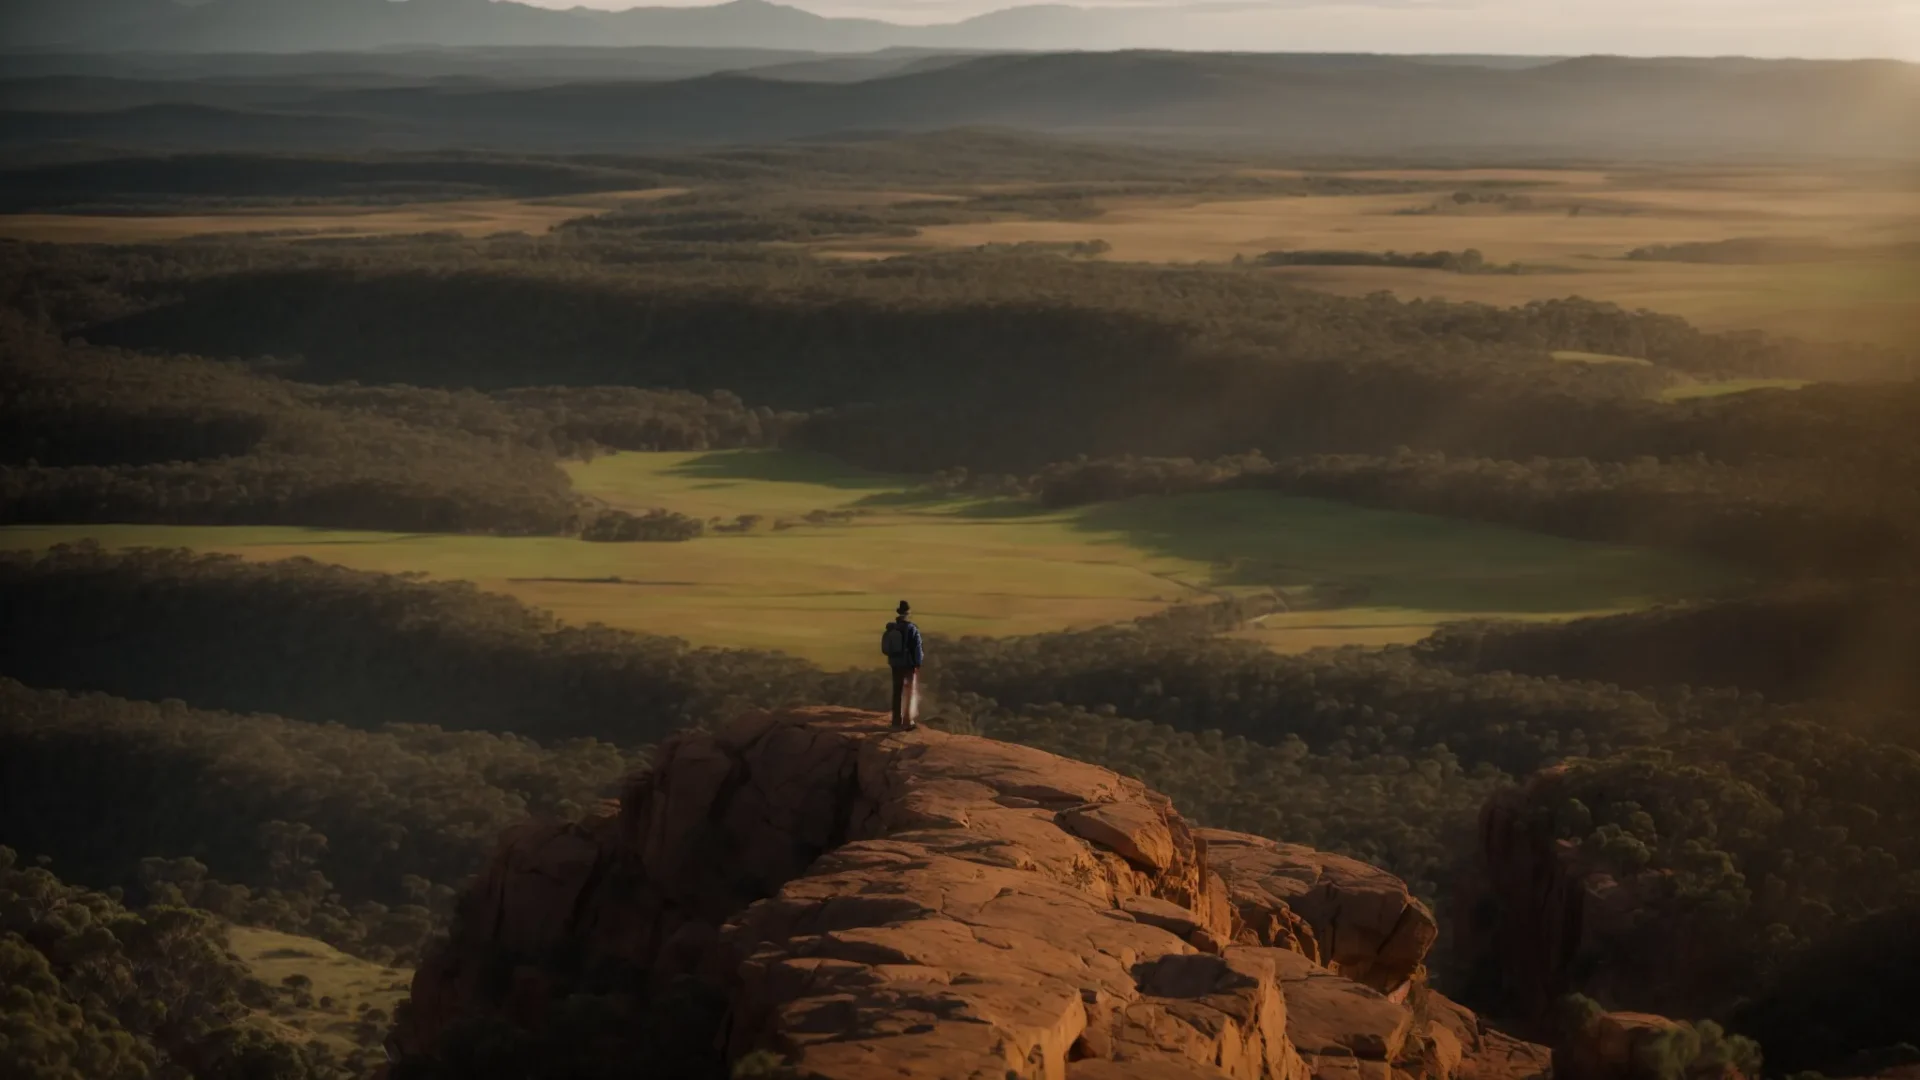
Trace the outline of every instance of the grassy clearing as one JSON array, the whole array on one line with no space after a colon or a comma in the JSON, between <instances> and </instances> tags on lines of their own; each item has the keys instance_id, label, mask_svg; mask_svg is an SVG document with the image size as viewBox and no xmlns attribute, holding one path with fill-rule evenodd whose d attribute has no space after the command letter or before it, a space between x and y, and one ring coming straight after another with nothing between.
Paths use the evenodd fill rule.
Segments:
<instances>
[{"instance_id":1,"label":"grassy clearing","mask_svg":"<svg viewBox=\"0 0 1920 1080\"><path fill-rule=\"evenodd\" d=\"M1756 328L1814 339L1907 344L1920 339L1920 307L1910 300L1920 282L1920 262L1871 254L1870 248L1919 237L1920 191L1905 181L1767 168L1740 170L1659 170L1607 173L1585 170L1403 170L1352 175L1472 183L1490 180L1528 182L1526 207L1451 203L1442 195L1315 196L1212 200L1187 196L1101 200L1105 214L1083 221L1010 221L929 227L917 237L882 244L854 241L823 244L820 249L848 257L875 257L911 250L978 246L986 243L1107 241L1112 259L1157 262L1227 261L1275 250L1421 251L1479 249L1489 262L1555 268L1559 272L1478 275L1388 267L1278 267L1266 271L1308 287L1356 296L1386 289L1401 295L1511 305L1575 295L1686 316L1707 329ZM1654 245L1750 237L1827 241L1845 250L1829 262L1788 265L1707 265L1626 260L1628 251Z\"/></svg>"},{"instance_id":2,"label":"grassy clearing","mask_svg":"<svg viewBox=\"0 0 1920 1080\"><path fill-rule=\"evenodd\" d=\"M1550 354L1554 360L1565 363L1606 364L1649 367L1653 366L1651 361L1642 358L1568 350L1559 350Z\"/></svg>"},{"instance_id":3,"label":"grassy clearing","mask_svg":"<svg viewBox=\"0 0 1920 1080\"><path fill-rule=\"evenodd\" d=\"M1079 518L1080 528L1119 534L1139 550L1205 563L1216 587L1276 589L1293 601L1293 609L1268 616L1238 634L1287 652L1322 646L1408 643L1422 638L1443 622L1472 617L1549 619L1638 609L1664 600L1716 592L1734 581L1727 569L1698 560L1617 545L1582 543L1509 528L1248 491L1131 500L1088 508Z\"/></svg>"},{"instance_id":4,"label":"grassy clearing","mask_svg":"<svg viewBox=\"0 0 1920 1080\"><path fill-rule=\"evenodd\" d=\"M1717 397L1766 389L1798 390L1810 384L1807 380L1779 378L1741 378L1716 381L1683 383L1666 388L1660 393L1661 400L1670 402L1709 397Z\"/></svg>"},{"instance_id":5,"label":"grassy clearing","mask_svg":"<svg viewBox=\"0 0 1920 1080\"><path fill-rule=\"evenodd\" d=\"M872 638L900 598L910 598L930 632L1009 635L1101 625L1226 593L1277 590L1302 609L1270 617L1256 636L1288 652L1332 644L1415 640L1446 620L1478 616L1561 617L1620 610L1712 592L1732 582L1728 570L1699 560L1643 549L1571 541L1503 528L1251 491L1139 499L1058 513L972 501L915 502L906 483L804 455L764 452L618 455L571 467L581 491L627 508L665 507L704 518L764 515L755 530L679 543L594 544L569 539L395 534L271 527L23 526L0 530L0 547L33 549L89 537L111 547L183 547L267 559L304 556L358 568L469 580L553 611L564 619L676 635L698 644L779 649L835 667L871 663ZM851 511L855 516L826 524L795 524L813 510Z\"/></svg>"},{"instance_id":6,"label":"grassy clearing","mask_svg":"<svg viewBox=\"0 0 1920 1080\"><path fill-rule=\"evenodd\" d=\"M376 1046L389 1028L395 1006L408 996L412 971L384 967L346 954L316 939L251 927L232 927L229 934L230 948L260 980L281 990L281 1002L270 1014L256 1013L256 1021L273 1026L280 1034L298 1040L319 1040L330 1045L342 1058L363 1045Z\"/></svg>"},{"instance_id":7,"label":"grassy clearing","mask_svg":"<svg viewBox=\"0 0 1920 1080\"><path fill-rule=\"evenodd\" d=\"M1810 384L1809 380L1785 378L1740 378L1705 381L1676 376L1681 380L1658 391L1658 399L1669 403L1702 398L1718 397L1766 389L1798 390ZM1566 363L1607 364L1639 366L1652 366L1650 361L1638 358L1572 351L1556 351L1552 355L1555 360Z\"/></svg>"}]
</instances>

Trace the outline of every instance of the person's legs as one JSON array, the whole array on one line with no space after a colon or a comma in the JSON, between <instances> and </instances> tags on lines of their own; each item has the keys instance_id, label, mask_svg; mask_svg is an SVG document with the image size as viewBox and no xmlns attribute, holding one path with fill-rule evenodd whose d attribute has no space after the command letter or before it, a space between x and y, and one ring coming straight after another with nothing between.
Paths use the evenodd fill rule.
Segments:
<instances>
[{"instance_id":1,"label":"person's legs","mask_svg":"<svg viewBox=\"0 0 1920 1080\"><path fill-rule=\"evenodd\" d=\"M904 727L911 728L917 727L919 700L917 681L918 669L907 669L904 680L904 685L902 694L903 702L899 712Z\"/></svg>"},{"instance_id":2,"label":"person's legs","mask_svg":"<svg viewBox=\"0 0 1920 1080\"><path fill-rule=\"evenodd\" d=\"M904 692L911 673L910 669L893 666L891 670L892 682L892 724L896 727L902 726L904 721Z\"/></svg>"}]
</instances>

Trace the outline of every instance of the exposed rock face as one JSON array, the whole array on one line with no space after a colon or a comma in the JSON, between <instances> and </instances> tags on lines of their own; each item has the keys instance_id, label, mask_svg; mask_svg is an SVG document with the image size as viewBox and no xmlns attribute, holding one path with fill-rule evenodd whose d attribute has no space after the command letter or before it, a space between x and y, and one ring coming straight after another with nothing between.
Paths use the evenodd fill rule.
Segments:
<instances>
[{"instance_id":1,"label":"exposed rock face","mask_svg":"<svg viewBox=\"0 0 1920 1080\"><path fill-rule=\"evenodd\" d=\"M1469 1077L1484 1046L1410 1008L1433 920L1396 879L1351 860L1229 833L1192 829L1161 795L1105 770L1015 745L930 731L892 732L881 715L821 709L746 716L717 734L687 733L664 745L653 770L631 780L621 800L578 822L516 828L468 898L454 940L417 972L411 1009L391 1045L401 1056L429 1054L456 1019L483 1015L534 1027L564 981L549 958L582 956L656 978L693 973L725 992L732 1006L724 1041L731 1056L771 1049L805 1077L1045 1078L1049 1080L1362 1077Z\"/></svg>"},{"instance_id":2,"label":"exposed rock face","mask_svg":"<svg viewBox=\"0 0 1920 1080\"><path fill-rule=\"evenodd\" d=\"M1534 775L1523 787L1497 795L1482 810L1479 825L1479 869L1460 886L1452 932L1455 957L1478 970L1478 997L1502 1000L1537 1023L1551 1024L1554 1006L1568 993L1579 992L1604 1000L1631 1000L1641 1006L1676 1015L1699 1015L1711 1001L1710 980L1714 969L1698 937L1672 919L1644 919L1651 898L1665 891L1658 871L1622 881L1590 864L1576 843L1555 837L1549 812L1561 797L1566 769L1557 766ZM1606 963L1583 962L1604 956Z\"/></svg>"},{"instance_id":3,"label":"exposed rock face","mask_svg":"<svg viewBox=\"0 0 1920 1080\"><path fill-rule=\"evenodd\" d=\"M1336 972L1385 993L1399 993L1417 973L1438 932L1432 913L1394 876L1358 860L1243 834L1203 829L1198 833L1207 843L1210 866L1224 877L1231 899L1245 927L1261 936L1263 944L1297 943L1297 950ZM1285 926L1287 912L1305 921L1308 933L1302 934L1296 922Z\"/></svg>"},{"instance_id":4,"label":"exposed rock face","mask_svg":"<svg viewBox=\"0 0 1920 1080\"><path fill-rule=\"evenodd\" d=\"M1455 1080L1521 1080L1551 1074L1551 1053L1547 1047L1522 1040L1486 1025L1470 1010L1435 992L1428 992L1426 1002L1436 1043L1457 1045L1460 1063L1453 1071Z\"/></svg>"}]
</instances>

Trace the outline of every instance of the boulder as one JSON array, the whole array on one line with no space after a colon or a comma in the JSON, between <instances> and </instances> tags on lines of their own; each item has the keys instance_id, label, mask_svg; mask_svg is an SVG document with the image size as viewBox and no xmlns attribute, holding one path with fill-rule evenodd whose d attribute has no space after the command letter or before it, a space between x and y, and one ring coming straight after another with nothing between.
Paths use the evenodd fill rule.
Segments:
<instances>
[{"instance_id":1,"label":"boulder","mask_svg":"<svg viewBox=\"0 0 1920 1080\"><path fill-rule=\"evenodd\" d=\"M1449 1070L1456 1080L1533 1080L1552 1075L1551 1051L1547 1047L1521 1040L1487 1025L1470 1010L1437 992L1428 990L1425 995L1426 1010L1431 1020L1429 1032L1439 1040L1458 1047L1459 1063Z\"/></svg>"},{"instance_id":2,"label":"boulder","mask_svg":"<svg viewBox=\"0 0 1920 1080\"><path fill-rule=\"evenodd\" d=\"M1141 992L1140 999L1122 1003L1105 1025L1111 1061L1127 1064L1177 1059L1213 1067L1220 1074L1242 1080L1301 1076L1302 1064L1287 1040L1285 1007L1270 960L1252 955L1224 957L1174 954L1143 963L1135 970Z\"/></svg>"},{"instance_id":3,"label":"boulder","mask_svg":"<svg viewBox=\"0 0 1920 1080\"><path fill-rule=\"evenodd\" d=\"M1178 857L1165 813L1143 804L1131 802L1095 803L1065 811L1059 815L1060 823L1071 832L1117 853L1139 868L1151 873L1162 872L1173 866Z\"/></svg>"},{"instance_id":4,"label":"boulder","mask_svg":"<svg viewBox=\"0 0 1920 1080\"><path fill-rule=\"evenodd\" d=\"M1683 1032L1687 1025L1658 1015L1629 1012L1603 1012L1583 1029L1572 1033L1553 1051L1553 1074L1556 1080L1663 1080L1664 1073L1650 1052L1659 1043Z\"/></svg>"},{"instance_id":5,"label":"boulder","mask_svg":"<svg viewBox=\"0 0 1920 1080\"><path fill-rule=\"evenodd\" d=\"M1262 956L1272 961L1281 993L1287 1007L1287 1035L1311 1077L1327 1080L1343 1077L1374 1077L1385 1080L1394 1072L1450 1077L1452 1070L1432 1068L1429 1033L1406 1005L1317 964L1291 950L1243 946L1229 949L1228 957Z\"/></svg>"},{"instance_id":6,"label":"boulder","mask_svg":"<svg viewBox=\"0 0 1920 1080\"><path fill-rule=\"evenodd\" d=\"M452 939L417 971L412 1001L390 1044L397 1056L429 1055L460 1019L497 1018L534 1028L577 970L624 971L630 983L693 977L726 997L727 1027L714 1035L730 1057L770 1050L802 1077L1073 1078L1292 1080L1413 1070L1428 1080L1449 1080L1459 1058L1405 1005L1346 975L1406 984L1420 935L1348 928L1383 922L1389 897L1401 897L1401 922L1418 906L1388 876L1331 855L1192 828L1162 796L1111 772L1020 746L926 730L894 732L884 716L832 708L750 714L714 733L686 732L662 745L653 768L626 783L620 803L574 823L528 823L503 837L500 852L464 899ZM1343 968L1320 967L1300 948L1272 947L1290 932L1310 950L1317 931L1288 905L1292 896L1320 916ZM1250 931L1248 911L1267 920Z\"/></svg>"},{"instance_id":7,"label":"boulder","mask_svg":"<svg viewBox=\"0 0 1920 1080\"><path fill-rule=\"evenodd\" d=\"M1119 910L1139 922L1166 930L1203 952L1219 955L1229 942L1216 927L1209 925L1209 916L1155 897L1137 895L1120 900Z\"/></svg>"},{"instance_id":8,"label":"boulder","mask_svg":"<svg viewBox=\"0 0 1920 1080\"><path fill-rule=\"evenodd\" d=\"M1251 943L1290 948L1351 979L1387 994L1401 991L1418 972L1439 931L1430 910L1398 878L1358 860L1250 835L1202 828L1195 833L1205 844L1209 867L1223 876L1231 902ZM1310 933L1303 935L1297 927L1302 922Z\"/></svg>"}]
</instances>

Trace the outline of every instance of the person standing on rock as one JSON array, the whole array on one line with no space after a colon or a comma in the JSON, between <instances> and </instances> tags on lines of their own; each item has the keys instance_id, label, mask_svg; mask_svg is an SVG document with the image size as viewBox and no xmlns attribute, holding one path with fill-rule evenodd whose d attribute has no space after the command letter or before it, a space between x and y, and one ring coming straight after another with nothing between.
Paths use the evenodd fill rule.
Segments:
<instances>
[{"instance_id":1,"label":"person standing on rock","mask_svg":"<svg viewBox=\"0 0 1920 1080\"><path fill-rule=\"evenodd\" d=\"M911 730L917 727L918 701L917 678L924 659L922 638L919 629L910 619L910 604L904 600L898 603L896 620L888 624L883 634L882 650L888 659L892 677L892 724L895 728Z\"/></svg>"}]
</instances>

